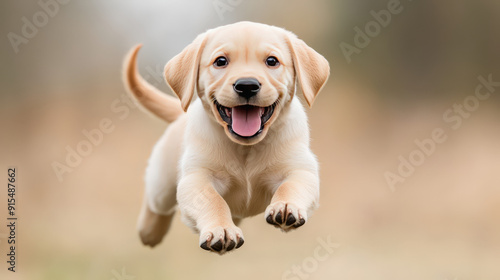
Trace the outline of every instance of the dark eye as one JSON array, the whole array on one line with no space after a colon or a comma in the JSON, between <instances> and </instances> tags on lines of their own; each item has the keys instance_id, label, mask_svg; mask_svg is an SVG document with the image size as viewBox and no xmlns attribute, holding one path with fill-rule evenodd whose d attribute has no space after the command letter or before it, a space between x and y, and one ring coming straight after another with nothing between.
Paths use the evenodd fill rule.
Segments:
<instances>
[{"instance_id":1,"label":"dark eye","mask_svg":"<svg viewBox=\"0 0 500 280\"><path fill-rule=\"evenodd\" d=\"M279 64L279 62L277 58L273 56L271 56L266 59L266 65L272 67L278 66Z\"/></svg>"},{"instance_id":2,"label":"dark eye","mask_svg":"<svg viewBox=\"0 0 500 280\"><path fill-rule=\"evenodd\" d=\"M228 61L226 57L221 56L219 57L215 59L217 60L215 60L213 65L216 67L224 67L228 65Z\"/></svg>"}]
</instances>

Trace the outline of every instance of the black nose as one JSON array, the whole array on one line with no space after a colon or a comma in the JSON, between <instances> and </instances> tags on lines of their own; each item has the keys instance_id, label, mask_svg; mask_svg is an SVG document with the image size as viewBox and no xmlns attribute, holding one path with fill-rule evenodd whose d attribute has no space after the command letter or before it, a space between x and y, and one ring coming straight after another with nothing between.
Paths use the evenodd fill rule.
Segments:
<instances>
[{"instance_id":1,"label":"black nose","mask_svg":"<svg viewBox=\"0 0 500 280\"><path fill-rule=\"evenodd\" d=\"M259 92L260 88L261 85L257 79L253 78L241 78L236 81L233 85L234 91L239 95L245 98L250 98L254 96Z\"/></svg>"}]
</instances>

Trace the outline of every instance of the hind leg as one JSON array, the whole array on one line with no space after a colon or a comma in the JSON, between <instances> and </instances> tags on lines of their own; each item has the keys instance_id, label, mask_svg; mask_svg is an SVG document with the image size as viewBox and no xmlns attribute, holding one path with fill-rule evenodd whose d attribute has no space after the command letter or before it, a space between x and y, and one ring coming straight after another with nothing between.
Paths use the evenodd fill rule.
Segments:
<instances>
[{"instance_id":1,"label":"hind leg","mask_svg":"<svg viewBox=\"0 0 500 280\"><path fill-rule=\"evenodd\" d=\"M169 215L164 215L158 214L149 209L148 203L145 198L141 211L138 222L138 229L140 238L143 244L147 246L153 247L160 243L165 235L168 231L173 218L175 212Z\"/></svg>"},{"instance_id":2,"label":"hind leg","mask_svg":"<svg viewBox=\"0 0 500 280\"><path fill-rule=\"evenodd\" d=\"M173 219L177 202L176 200L177 174L177 165L181 152L181 142L183 133L184 119L179 119L170 126L155 146L151 155L146 172L145 181L146 187L145 192L145 196L141 212L139 216L138 225L139 235L144 245L153 247L162 241L163 237L167 232Z\"/></svg>"}]
</instances>

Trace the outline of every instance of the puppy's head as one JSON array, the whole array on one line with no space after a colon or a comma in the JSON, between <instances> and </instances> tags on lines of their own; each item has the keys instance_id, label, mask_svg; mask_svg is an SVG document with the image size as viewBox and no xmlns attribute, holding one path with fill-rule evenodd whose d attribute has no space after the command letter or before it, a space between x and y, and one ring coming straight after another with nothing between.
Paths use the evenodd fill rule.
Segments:
<instances>
[{"instance_id":1,"label":"puppy's head","mask_svg":"<svg viewBox=\"0 0 500 280\"><path fill-rule=\"evenodd\" d=\"M241 22L210 30L200 35L178 55L168 62L165 68L165 73L167 82L180 99L183 109L187 109L196 90L210 118L219 123L232 141L244 145L252 145L261 141L294 95L296 79L298 80L307 103L311 106L329 76L329 65L325 58L316 52L293 34L281 28L250 22Z\"/></svg>"}]
</instances>

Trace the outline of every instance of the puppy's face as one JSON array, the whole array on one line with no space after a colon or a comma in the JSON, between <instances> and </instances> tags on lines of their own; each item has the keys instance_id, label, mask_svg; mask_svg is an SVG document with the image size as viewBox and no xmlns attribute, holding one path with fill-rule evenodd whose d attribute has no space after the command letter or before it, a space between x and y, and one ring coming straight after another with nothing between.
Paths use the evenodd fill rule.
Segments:
<instances>
[{"instance_id":1,"label":"puppy's face","mask_svg":"<svg viewBox=\"0 0 500 280\"><path fill-rule=\"evenodd\" d=\"M279 115L280 111L292 96L294 88L294 72L292 59L285 42L283 32L263 25L251 26L232 25L212 34L206 44L200 60L198 87L198 93L206 108L214 118L224 129L228 137L235 142L246 145L254 144L262 140L273 123Z\"/></svg>"},{"instance_id":2,"label":"puppy's face","mask_svg":"<svg viewBox=\"0 0 500 280\"><path fill-rule=\"evenodd\" d=\"M329 72L328 62L292 34L280 28L254 23L243 22L212 29L199 36L193 44L167 64L166 69L167 80L174 91L178 94L186 108L191 98L185 102L186 97L183 93L179 94L175 87L177 81L171 76L180 74L171 72L180 66L171 62L182 57L185 63L187 56L197 60L195 65L196 71L193 78L183 77L196 83L198 95L210 117L221 125L227 135L232 141L244 145L251 145L260 142L266 135L272 125L279 117L280 113L293 97L295 89L295 82L298 75L306 77L312 75L311 78L300 79L307 102L311 105L315 97L327 79ZM298 60L305 60L306 68L299 69L303 62ZM304 79L307 87L312 83L313 89L304 88ZM308 57L298 58L299 53ZM310 74L300 74L305 71L310 71Z\"/></svg>"}]
</instances>

